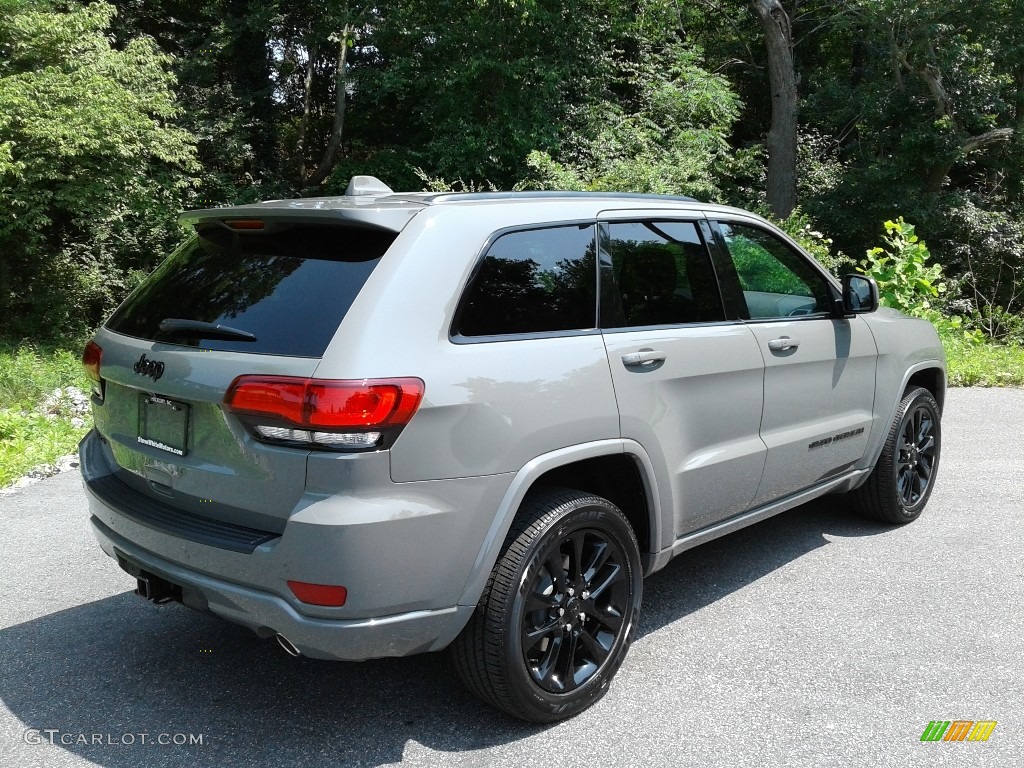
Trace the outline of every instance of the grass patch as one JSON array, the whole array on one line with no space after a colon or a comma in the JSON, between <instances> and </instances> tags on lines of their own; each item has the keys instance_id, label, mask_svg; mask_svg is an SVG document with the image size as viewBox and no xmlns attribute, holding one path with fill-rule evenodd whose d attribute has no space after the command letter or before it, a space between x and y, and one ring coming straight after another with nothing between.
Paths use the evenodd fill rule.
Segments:
<instances>
[{"instance_id":1,"label":"grass patch","mask_svg":"<svg viewBox=\"0 0 1024 768\"><path fill-rule=\"evenodd\" d=\"M84 416L85 426L76 427L71 421L74 416L69 403L62 401L49 408L50 414L44 413L43 403L56 390L73 386L85 392L89 391L88 382L83 373L77 353L58 349L39 349L29 346L0 346L0 488L9 485L36 467L53 463L61 457L75 451L79 440L88 430L92 416Z\"/></svg>"},{"instance_id":2,"label":"grass patch","mask_svg":"<svg viewBox=\"0 0 1024 768\"><path fill-rule=\"evenodd\" d=\"M1024 386L1024 346L989 343L976 343L964 338L946 337L943 341L948 359L948 380L950 386L964 387L968 386L989 387Z\"/></svg>"}]
</instances>

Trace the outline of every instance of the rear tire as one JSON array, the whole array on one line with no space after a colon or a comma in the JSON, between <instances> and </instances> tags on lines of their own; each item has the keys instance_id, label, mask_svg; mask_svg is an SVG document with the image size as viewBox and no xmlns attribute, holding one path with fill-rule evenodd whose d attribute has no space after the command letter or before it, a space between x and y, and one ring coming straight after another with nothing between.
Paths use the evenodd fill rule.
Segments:
<instances>
[{"instance_id":1,"label":"rear tire","mask_svg":"<svg viewBox=\"0 0 1024 768\"><path fill-rule=\"evenodd\" d=\"M918 518L926 505L934 486L941 450L941 429L939 407L931 393L923 388L912 388L905 393L874 469L866 482L850 494L850 499L861 514L895 524L906 524Z\"/></svg>"},{"instance_id":2,"label":"rear tire","mask_svg":"<svg viewBox=\"0 0 1024 768\"><path fill-rule=\"evenodd\" d=\"M473 617L449 650L455 667L468 689L483 701L514 716L534 723L554 722L571 717L598 701L605 694L629 647L638 621L642 592L639 547L630 524L614 504L598 496L557 489L527 499L511 529Z\"/></svg>"}]
</instances>

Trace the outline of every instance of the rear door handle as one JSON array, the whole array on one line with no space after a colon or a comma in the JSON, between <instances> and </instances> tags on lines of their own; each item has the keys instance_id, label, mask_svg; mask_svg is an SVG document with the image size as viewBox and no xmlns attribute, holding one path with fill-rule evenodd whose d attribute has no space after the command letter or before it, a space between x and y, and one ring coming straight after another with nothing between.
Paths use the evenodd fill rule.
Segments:
<instances>
[{"instance_id":1,"label":"rear door handle","mask_svg":"<svg viewBox=\"0 0 1024 768\"><path fill-rule=\"evenodd\" d=\"M799 347L799 341L789 337L782 337L768 341L768 346L771 351L787 351L791 349L795 349Z\"/></svg>"},{"instance_id":2,"label":"rear door handle","mask_svg":"<svg viewBox=\"0 0 1024 768\"><path fill-rule=\"evenodd\" d=\"M650 367L664 362L666 358L666 354L660 351L649 349L645 349L637 352L629 353L622 355L622 362L627 367Z\"/></svg>"}]
</instances>

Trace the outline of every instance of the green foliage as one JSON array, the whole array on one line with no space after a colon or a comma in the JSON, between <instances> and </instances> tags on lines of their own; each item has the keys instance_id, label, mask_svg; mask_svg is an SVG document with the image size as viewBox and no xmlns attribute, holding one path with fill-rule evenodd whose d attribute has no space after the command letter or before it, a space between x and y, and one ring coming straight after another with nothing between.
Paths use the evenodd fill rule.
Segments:
<instances>
[{"instance_id":1,"label":"green foliage","mask_svg":"<svg viewBox=\"0 0 1024 768\"><path fill-rule=\"evenodd\" d=\"M961 317L942 311L950 309L948 283L941 265L936 263L929 264L930 254L926 244L915 234L915 227L900 219L885 222L886 235L883 246L870 249L861 270L877 280L883 304L932 322L940 333L948 358L948 379L951 386L1024 386L1024 345L992 343L976 328L968 330Z\"/></svg>"},{"instance_id":2,"label":"green foliage","mask_svg":"<svg viewBox=\"0 0 1024 768\"><path fill-rule=\"evenodd\" d=\"M9 348L0 346L0 487L6 486L37 466L52 463L61 457L75 451L78 442L87 430L87 426L75 426L66 402L57 400L44 412L43 403L55 390L76 387L87 392L88 386L77 356L65 350L41 350L31 347Z\"/></svg>"},{"instance_id":3,"label":"green foliage","mask_svg":"<svg viewBox=\"0 0 1024 768\"><path fill-rule=\"evenodd\" d=\"M729 249L739 275L741 286L744 291L766 292L790 295L808 295L807 286L792 272L766 250L763 245L741 234L734 233L729 240Z\"/></svg>"},{"instance_id":4,"label":"green foliage","mask_svg":"<svg viewBox=\"0 0 1024 768\"><path fill-rule=\"evenodd\" d=\"M881 303L909 315L929 320L942 333L949 333L961 327L962 318L944 314L942 309L948 305L948 286L941 263L929 263L930 253L926 244L915 234L915 227L900 217L895 221L887 221L883 224L886 232L882 246L869 249L859 270L875 279L878 284Z\"/></svg>"},{"instance_id":5,"label":"green foliage","mask_svg":"<svg viewBox=\"0 0 1024 768\"><path fill-rule=\"evenodd\" d=\"M74 452L78 443L87 431L85 428L75 428L69 421L62 419L50 419L40 414L25 414L0 409L0 487L7 486L36 467L51 464L60 458Z\"/></svg>"},{"instance_id":6,"label":"green foliage","mask_svg":"<svg viewBox=\"0 0 1024 768\"><path fill-rule=\"evenodd\" d=\"M525 158L533 150L552 152L583 122L603 93L602 81L607 64L610 11L623 12L604 0L581 0L568 5L525 1L477 2L473 0L443 0L439 2L385 2L378 5L373 23L366 29L365 45L353 51L352 79L354 84L348 117L352 132L371 139L376 149L400 151L410 167L422 168L433 177L487 180L506 188L523 175ZM363 158L372 168L373 156Z\"/></svg>"},{"instance_id":7,"label":"green foliage","mask_svg":"<svg viewBox=\"0 0 1024 768\"><path fill-rule=\"evenodd\" d=\"M59 388L75 386L86 392L88 382L84 375L78 354L62 349L42 349L31 346L10 347L0 346L0 408L26 410L31 410L37 407L47 395Z\"/></svg>"},{"instance_id":8,"label":"green foliage","mask_svg":"<svg viewBox=\"0 0 1024 768\"><path fill-rule=\"evenodd\" d=\"M436 193L455 192L492 192L501 191L498 187L485 180L480 183L472 181L466 182L460 177L452 181L430 176L420 168L415 168L414 172L423 186L423 190Z\"/></svg>"},{"instance_id":9,"label":"green foliage","mask_svg":"<svg viewBox=\"0 0 1024 768\"><path fill-rule=\"evenodd\" d=\"M688 195L708 201L724 201L723 182L733 168L728 137L742 105L726 79L701 67L698 51L671 42L659 50L645 48L634 62L620 63L619 84L631 98L605 104L605 110L593 117L594 137L571 150L562 161L545 152L532 152L527 159L531 174L517 184L518 188L618 191Z\"/></svg>"},{"instance_id":10,"label":"green foliage","mask_svg":"<svg viewBox=\"0 0 1024 768\"><path fill-rule=\"evenodd\" d=\"M762 215L772 220L818 262L837 277L850 271L855 267L855 261L841 251L834 249L832 239L819 230L811 217L798 207L784 220L775 219L766 209L761 211Z\"/></svg>"},{"instance_id":11,"label":"green foliage","mask_svg":"<svg viewBox=\"0 0 1024 768\"><path fill-rule=\"evenodd\" d=\"M1024 250L1024 224L1021 219L1022 209L987 210L970 200L965 200L951 210L951 219L947 229L950 239L947 261L951 268L962 274L962 295L956 303L959 310L969 317L971 325L993 340L1024 344L1024 320L1021 316L1021 309L1024 305L1024 264L1020 263Z\"/></svg>"},{"instance_id":12,"label":"green foliage","mask_svg":"<svg viewBox=\"0 0 1024 768\"><path fill-rule=\"evenodd\" d=\"M985 387L1024 386L1024 345L987 342L981 343L962 334L945 334L942 339L947 355L948 381L951 386L981 386Z\"/></svg>"},{"instance_id":13,"label":"green foliage","mask_svg":"<svg viewBox=\"0 0 1024 768\"><path fill-rule=\"evenodd\" d=\"M196 171L191 136L170 124L177 114L168 67L171 61L150 40L135 39L116 51L105 34L115 10L104 2L57 12L45 3L6 0L0 34L0 236L5 245L0 258L0 313L11 319L5 330L8 337L31 334L51 337L77 333L92 325L124 295L124 276L130 268L152 268L156 256L176 233L174 220L189 184L188 174Z\"/></svg>"}]
</instances>

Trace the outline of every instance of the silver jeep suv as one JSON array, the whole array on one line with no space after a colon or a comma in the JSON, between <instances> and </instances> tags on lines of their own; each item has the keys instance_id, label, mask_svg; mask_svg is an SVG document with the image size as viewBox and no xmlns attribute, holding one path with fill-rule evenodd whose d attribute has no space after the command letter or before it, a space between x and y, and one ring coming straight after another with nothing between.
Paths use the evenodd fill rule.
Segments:
<instances>
[{"instance_id":1,"label":"silver jeep suv","mask_svg":"<svg viewBox=\"0 0 1024 768\"><path fill-rule=\"evenodd\" d=\"M638 622L643 579L692 547L828 493L846 493L860 510L894 524L916 519L933 489L940 448L940 415L946 384L944 354L932 325L878 307L877 287L862 275L835 280L780 231L751 213L683 198L599 193L396 194L371 177L356 177L343 197L277 201L185 213L195 231L109 319L85 349L96 425L79 449L94 529L103 550L135 578L141 596L210 612L278 641L288 652L323 659L354 660L450 649L455 668L477 697L518 717L543 723L569 717L600 699L624 658Z\"/></svg>"}]
</instances>

